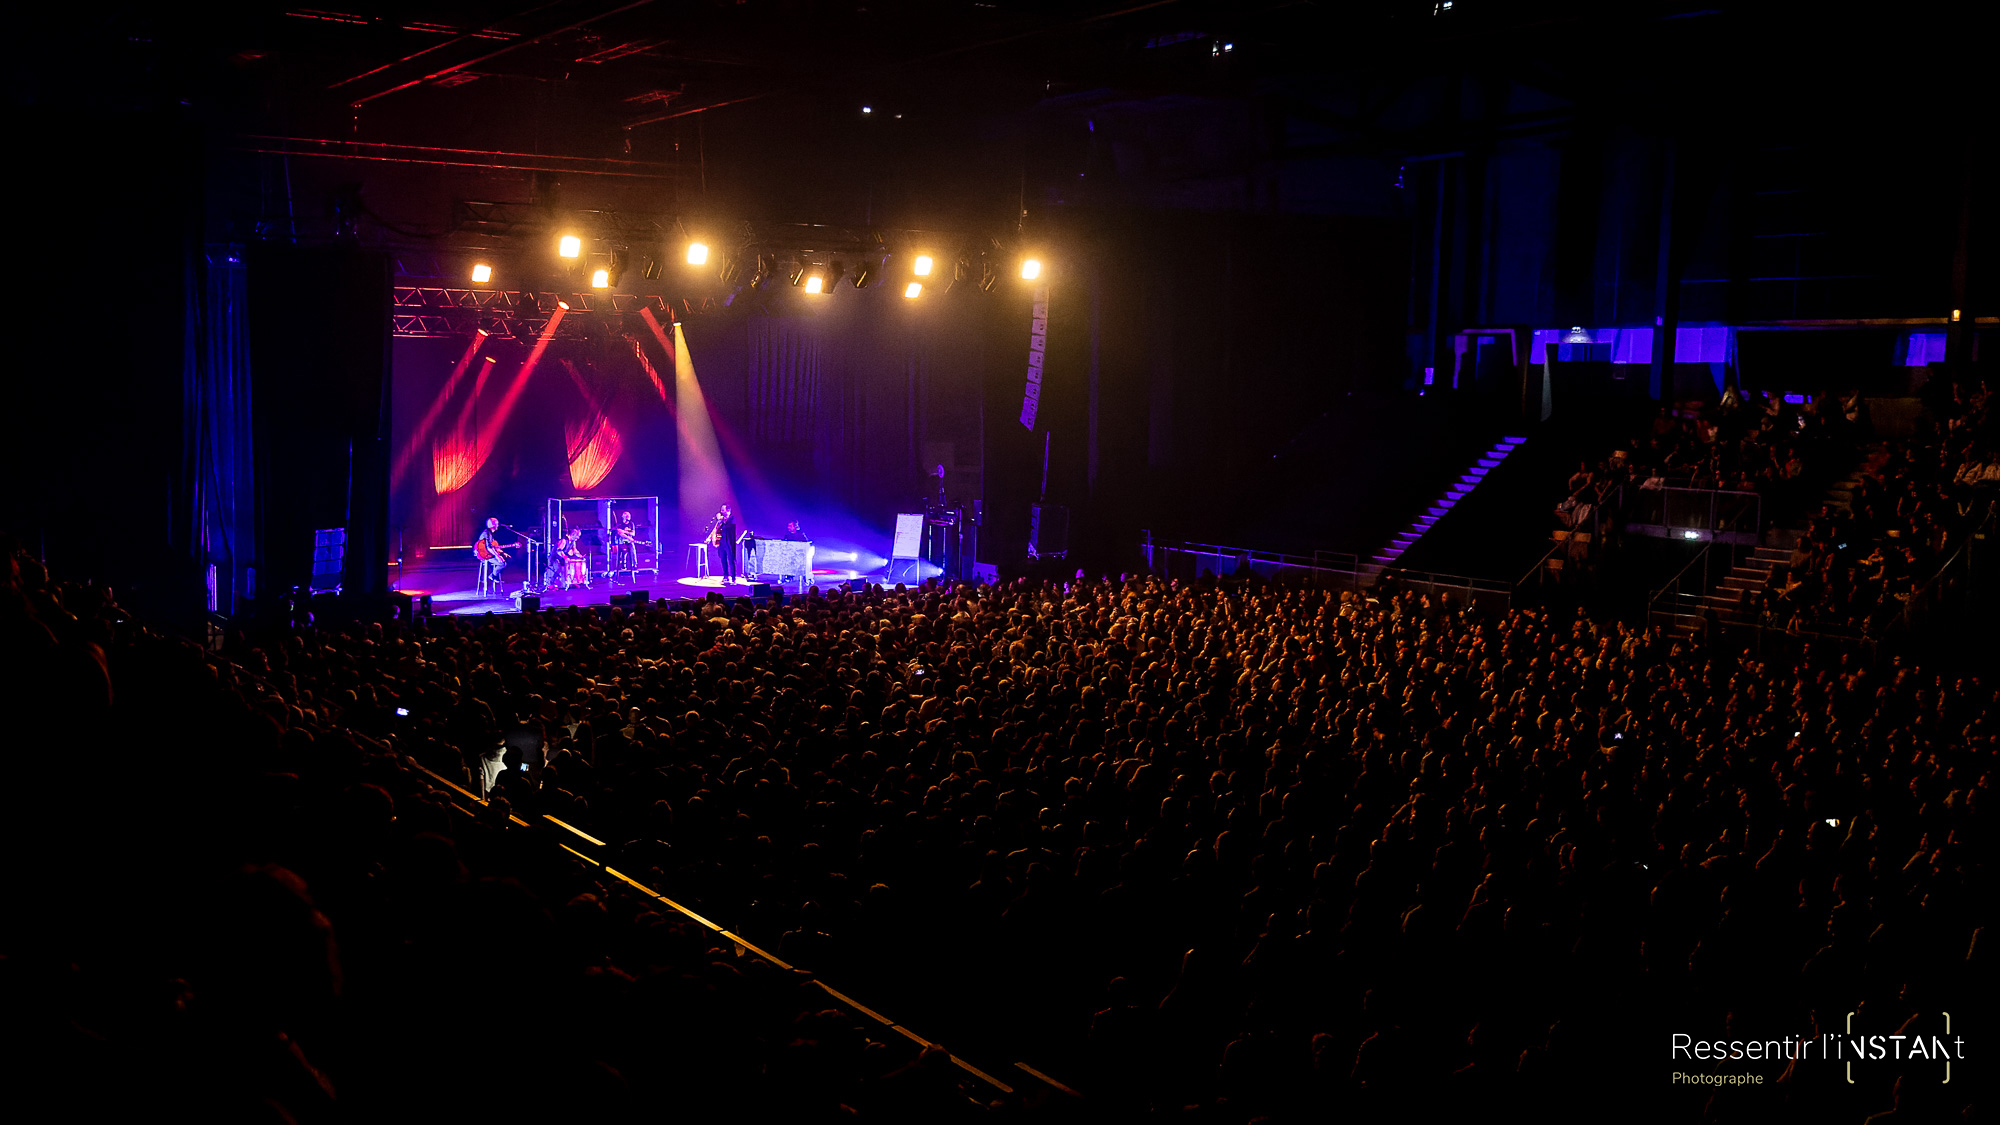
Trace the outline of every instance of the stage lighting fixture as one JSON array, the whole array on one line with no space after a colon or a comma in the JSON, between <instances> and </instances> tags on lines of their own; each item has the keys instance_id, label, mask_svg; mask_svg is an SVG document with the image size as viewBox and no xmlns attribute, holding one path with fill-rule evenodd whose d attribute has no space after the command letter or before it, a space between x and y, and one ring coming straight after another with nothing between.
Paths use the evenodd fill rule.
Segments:
<instances>
[{"instance_id":1,"label":"stage lighting fixture","mask_svg":"<svg viewBox=\"0 0 2000 1125\"><path fill-rule=\"evenodd\" d=\"M1035 280L1041 272L1041 264L1037 259L1029 258L1022 261L1021 272L1021 277L1026 280Z\"/></svg>"},{"instance_id":2,"label":"stage lighting fixture","mask_svg":"<svg viewBox=\"0 0 2000 1125\"><path fill-rule=\"evenodd\" d=\"M852 283L855 289L865 289L874 279L877 267L877 263L869 261L858 265Z\"/></svg>"},{"instance_id":3,"label":"stage lighting fixture","mask_svg":"<svg viewBox=\"0 0 2000 1125\"><path fill-rule=\"evenodd\" d=\"M804 291L813 294L819 294L823 292L825 287L825 278L815 271L811 276L807 277L804 283Z\"/></svg>"},{"instance_id":4,"label":"stage lighting fixture","mask_svg":"<svg viewBox=\"0 0 2000 1125\"><path fill-rule=\"evenodd\" d=\"M802 263L794 263L789 274L789 284L795 287L799 286L806 279L806 266Z\"/></svg>"},{"instance_id":5,"label":"stage lighting fixture","mask_svg":"<svg viewBox=\"0 0 2000 1125\"><path fill-rule=\"evenodd\" d=\"M915 299L921 295L923 288L922 284L912 280L906 287L903 295L908 299Z\"/></svg>"},{"instance_id":6,"label":"stage lighting fixture","mask_svg":"<svg viewBox=\"0 0 2000 1125\"><path fill-rule=\"evenodd\" d=\"M492 281L492 267L486 263L476 263L473 267L471 273L471 280L475 283L483 284Z\"/></svg>"},{"instance_id":7,"label":"stage lighting fixture","mask_svg":"<svg viewBox=\"0 0 2000 1125\"><path fill-rule=\"evenodd\" d=\"M934 260L929 254L918 254L914 261L913 272L916 277L928 277L932 272L934 265Z\"/></svg>"},{"instance_id":8,"label":"stage lighting fixture","mask_svg":"<svg viewBox=\"0 0 2000 1125\"><path fill-rule=\"evenodd\" d=\"M564 258L575 259L579 257L581 252L581 242L579 237L572 235L563 235L559 240L559 255Z\"/></svg>"},{"instance_id":9,"label":"stage lighting fixture","mask_svg":"<svg viewBox=\"0 0 2000 1125\"><path fill-rule=\"evenodd\" d=\"M611 284L610 274L607 269L600 268L593 271L591 277L591 287L601 289L609 288Z\"/></svg>"},{"instance_id":10,"label":"stage lighting fixture","mask_svg":"<svg viewBox=\"0 0 2000 1125\"><path fill-rule=\"evenodd\" d=\"M619 285L629 268L629 254L624 251L614 251L610 256L608 266L608 281L611 286Z\"/></svg>"},{"instance_id":11,"label":"stage lighting fixture","mask_svg":"<svg viewBox=\"0 0 2000 1125\"><path fill-rule=\"evenodd\" d=\"M572 308L566 301L558 300L557 303L557 308L562 311L568 311Z\"/></svg>"},{"instance_id":12,"label":"stage lighting fixture","mask_svg":"<svg viewBox=\"0 0 2000 1125\"><path fill-rule=\"evenodd\" d=\"M732 285L736 284L742 274L742 262L740 256L735 254L727 254L723 259L719 273L720 280L725 284Z\"/></svg>"},{"instance_id":13,"label":"stage lighting fixture","mask_svg":"<svg viewBox=\"0 0 2000 1125\"><path fill-rule=\"evenodd\" d=\"M845 266L843 262L837 260L830 263L825 273L824 291L831 293L845 273Z\"/></svg>"},{"instance_id":14,"label":"stage lighting fixture","mask_svg":"<svg viewBox=\"0 0 2000 1125\"><path fill-rule=\"evenodd\" d=\"M687 245L686 259L688 264L698 266L705 264L708 258L709 249L705 244L698 242L692 242Z\"/></svg>"},{"instance_id":15,"label":"stage lighting fixture","mask_svg":"<svg viewBox=\"0 0 2000 1125\"><path fill-rule=\"evenodd\" d=\"M642 277L648 281L658 280L662 273L661 261L657 258L649 255L643 259L642 272Z\"/></svg>"}]
</instances>

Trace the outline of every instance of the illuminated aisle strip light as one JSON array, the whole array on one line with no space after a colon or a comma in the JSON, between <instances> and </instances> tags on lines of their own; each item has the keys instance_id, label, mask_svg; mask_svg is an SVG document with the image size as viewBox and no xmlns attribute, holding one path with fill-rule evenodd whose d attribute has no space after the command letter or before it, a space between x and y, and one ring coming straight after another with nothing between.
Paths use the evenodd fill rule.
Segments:
<instances>
[{"instance_id":1,"label":"illuminated aisle strip light","mask_svg":"<svg viewBox=\"0 0 2000 1125\"><path fill-rule=\"evenodd\" d=\"M1499 466L1510 453L1525 441L1525 437L1506 437L1478 458L1472 467L1446 490L1445 494L1403 532L1396 535L1382 553L1374 556L1364 570L1371 576L1395 564L1396 560L1420 539L1432 526L1475 488L1491 470Z\"/></svg>"}]
</instances>

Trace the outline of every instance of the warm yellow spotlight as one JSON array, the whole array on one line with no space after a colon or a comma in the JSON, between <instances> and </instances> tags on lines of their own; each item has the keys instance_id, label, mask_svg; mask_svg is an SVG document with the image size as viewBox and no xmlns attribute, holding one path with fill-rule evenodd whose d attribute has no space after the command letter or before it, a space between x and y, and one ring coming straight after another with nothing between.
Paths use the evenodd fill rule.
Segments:
<instances>
[{"instance_id":1,"label":"warm yellow spotlight","mask_svg":"<svg viewBox=\"0 0 2000 1125\"><path fill-rule=\"evenodd\" d=\"M557 305L558 309L564 311L570 311L571 307L566 301L558 300Z\"/></svg>"},{"instance_id":2,"label":"warm yellow spotlight","mask_svg":"<svg viewBox=\"0 0 2000 1125\"><path fill-rule=\"evenodd\" d=\"M919 277L926 277L931 274L934 263L932 257L928 255L918 255L915 259L913 273Z\"/></svg>"},{"instance_id":3,"label":"warm yellow spotlight","mask_svg":"<svg viewBox=\"0 0 2000 1125\"><path fill-rule=\"evenodd\" d=\"M688 245L686 259L688 264L697 266L705 264L708 258L709 248L704 244L697 242L692 242Z\"/></svg>"},{"instance_id":4,"label":"warm yellow spotlight","mask_svg":"<svg viewBox=\"0 0 2000 1125\"><path fill-rule=\"evenodd\" d=\"M824 288L824 278L816 274L807 278L804 284L805 292L813 294L822 293Z\"/></svg>"},{"instance_id":5,"label":"warm yellow spotlight","mask_svg":"<svg viewBox=\"0 0 2000 1125\"><path fill-rule=\"evenodd\" d=\"M914 299L920 296L923 288L922 284L918 282L912 281L905 287L904 296L909 299Z\"/></svg>"},{"instance_id":6,"label":"warm yellow spotlight","mask_svg":"<svg viewBox=\"0 0 2000 1125\"><path fill-rule=\"evenodd\" d=\"M1021 269L1021 278L1029 280L1037 279L1041 269L1041 263L1036 259L1030 258L1023 261Z\"/></svg>"},{"instance_id":7,"label":"warm yellow spotlight","mask_svg":"<svg viewBox=\"0 0 2000 1125\"><path fill-rule=\"evenodd\" d=\"M472 267L471 278L474 283L486 283L491 281L492 275L492 269L490 265L485 263L477 263Z\"/></svg>"},{"instance_id":8,"label":"warm yellow spotlight","mask_svg":"<svg viewBox=\"0 0 2000 1125\"><path fill-rule=\"evenodd\" d=\"M581 247L580 237L572 235L563 235L559 241L559 255L564 258L574 259L580 257Z\"/></svg>"},{"instance_id":9,"label":"warm yellow spotlight","mask_svg":"<svg viewBox=\"0 0 2000 1125\"><path fill-rule=\"evenodd\" d=\"M591 278L591 287L596 288L608 288L610 284L609 270L599 268L593 271Z\"/></svg>"}]
</instances>

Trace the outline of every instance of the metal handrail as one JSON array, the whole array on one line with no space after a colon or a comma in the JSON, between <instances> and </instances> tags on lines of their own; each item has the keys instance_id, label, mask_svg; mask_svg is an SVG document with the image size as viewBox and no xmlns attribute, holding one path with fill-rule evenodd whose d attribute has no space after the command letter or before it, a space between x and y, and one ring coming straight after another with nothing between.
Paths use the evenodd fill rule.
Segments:
<instances>
[{"instance_id":1,"label":"metal handrail","mask_svg":"<svg viewBox=\"0 0 2000 1125\"><path fill-rule=\"evenodd\" d=\"M805 972L736 933L612 867L604 857L580 849L603 849L609 845L576 827L547 814L535 814L538 820L551 825L557 834L551 838L565 852L657 902L681 916L724 939L740 952L788 972ZM1001 1094L1012 1094L1015 1088L953 1053L949 1049L856 1000L814 976L807 982L823 991L833 1002L914 1043L920 1051L935 1047L945 1052L950 1063L973 1079ZM400 761L466 801L484 809L489 801L418 762L412 755L391 748ZM234 661L223 658L231 670L274 691L278 690L268 679ZM1059 1091L1074 1094L1074 1090L1022 1063L1014 1065ZM508 821L517 827L534 828L538 825L510 811ZM373 738L359 732L352 732L373 743Z\"/></svg>"},{"instance_id":2,"label":"metal handrail","mask_svg":"<svg viewBox=\"0 0 2000 1125\"><path fill-rule=\"evenodd\" d=\"M1896 615L1895 624L1901 628L1907 628L1911 623L1913 613L1958 562L1968 554L1972 542L1991 524L2000 508L1989 502L1986 513L1976 524L1962 535L1956 547L1924 582L1912 590L1909 598L1902 610Z\"/></svg>"},{"instance_id":3,"label":"metal handrail","mask_svg":"<svg viewBox=\"0 0 2000 1125\"><path fill-rule=\"evenodd\" d=\"M1364 571L1358 556L1353 553L1318 551L1309 563L1299 556L1212 544L1153 542L1141 544L1159 555L1176 553L1203 558L1242 560L1345 578L1358 590L1366 577L1378 582L1385 579L1407 584L1465 590L1469 598L1474 593L1511 595L1514 587L1508 581L1392 567ZM1329 565L1334 558L1342 561L1340 565Z\"/></svg>"},{"instance_id":4,"label":"metal handrail","mask_svg":"<svg viewBox=\"0 0 2000 1125\"><path fill-rule=\"evenodd\" d=\"M1713 543L1705 545L1678 571L1661 587L1650 595L1647 603L1649 616L1658 604L1671 590L1676 597L1690 596L1680 592L1679 588L1682 580L1697 563L1702 564L1704 575L1704 591L1706 587L1707 558L1713 548ZM1691 595L1698 598L1702 595Z\"/></svg>"},{"instance_id":5,"label":"metal handrail","mask_svg":"<svg viewBox=\"0 0 2000 1125\"><path fill-rule=\"evenodd\" d=\"M579 849L589 846L601 848L607 845L573 826L544 813L538 816L569 835L556 838L559 848L729 942L744 955L752 956L785 971L799 971L797 967L745 938L612 867L604 858ZM942 1045L928 1039L816 978L808 982L825 992L832 1000L913 1042L920 1050ZM400 755L405 765L416 770L468 801L485 808L489 802L405 755ZM946 1050L950 1062L969 1075L1001 1093L1013 1093L1013 1087ZM523 827L534 827L533 823L510 813L510 822Z\"/></svg>"},{"instance_id":6,"label":"metal handrail","mask_svg":"<svg viewBox=\"0 0 2000 1125\"><path fill-rule=\"evenodd\" d=\"M1697 529L1711 533L1722 531L1744 531L1762 537L1762 495L1754 491L1734 489L1691 488L1671 485L1658 489L1641 490L1660 494L1660 519L1657 527ZM1674 506L1668 498L1673 494L1707 497L1707 519L1689 521L1674 519ZM1744 527L1740 512L1733 516L1719 510L1723 497L1743 497L1749 500L1749 527Z\"/></svg>"}]
</instances>

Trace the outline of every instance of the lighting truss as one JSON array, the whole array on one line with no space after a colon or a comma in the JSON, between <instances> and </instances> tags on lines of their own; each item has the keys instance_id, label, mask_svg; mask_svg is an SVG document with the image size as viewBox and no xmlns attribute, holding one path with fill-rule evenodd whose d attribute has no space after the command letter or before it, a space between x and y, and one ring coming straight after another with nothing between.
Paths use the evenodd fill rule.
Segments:
<instances>
[{"instance_id":1,"label":"lighting truss","mask_svg":"<svg viewBox=\"0 0 2000 1125\"><path fill-rule=\"evenodd\" d=\"M463 336L477 329L483 319L507 322L545 322L559 301L569 304L570 312L558 328L557 337L583 336L590 330L579 314L635 316L646 306L680 319L719 311L722 306L715 298L677 299L625 293L498 290L435 286L396 286L392 296L393 335L408 337Z\"/></svg>"}]
</instances>

